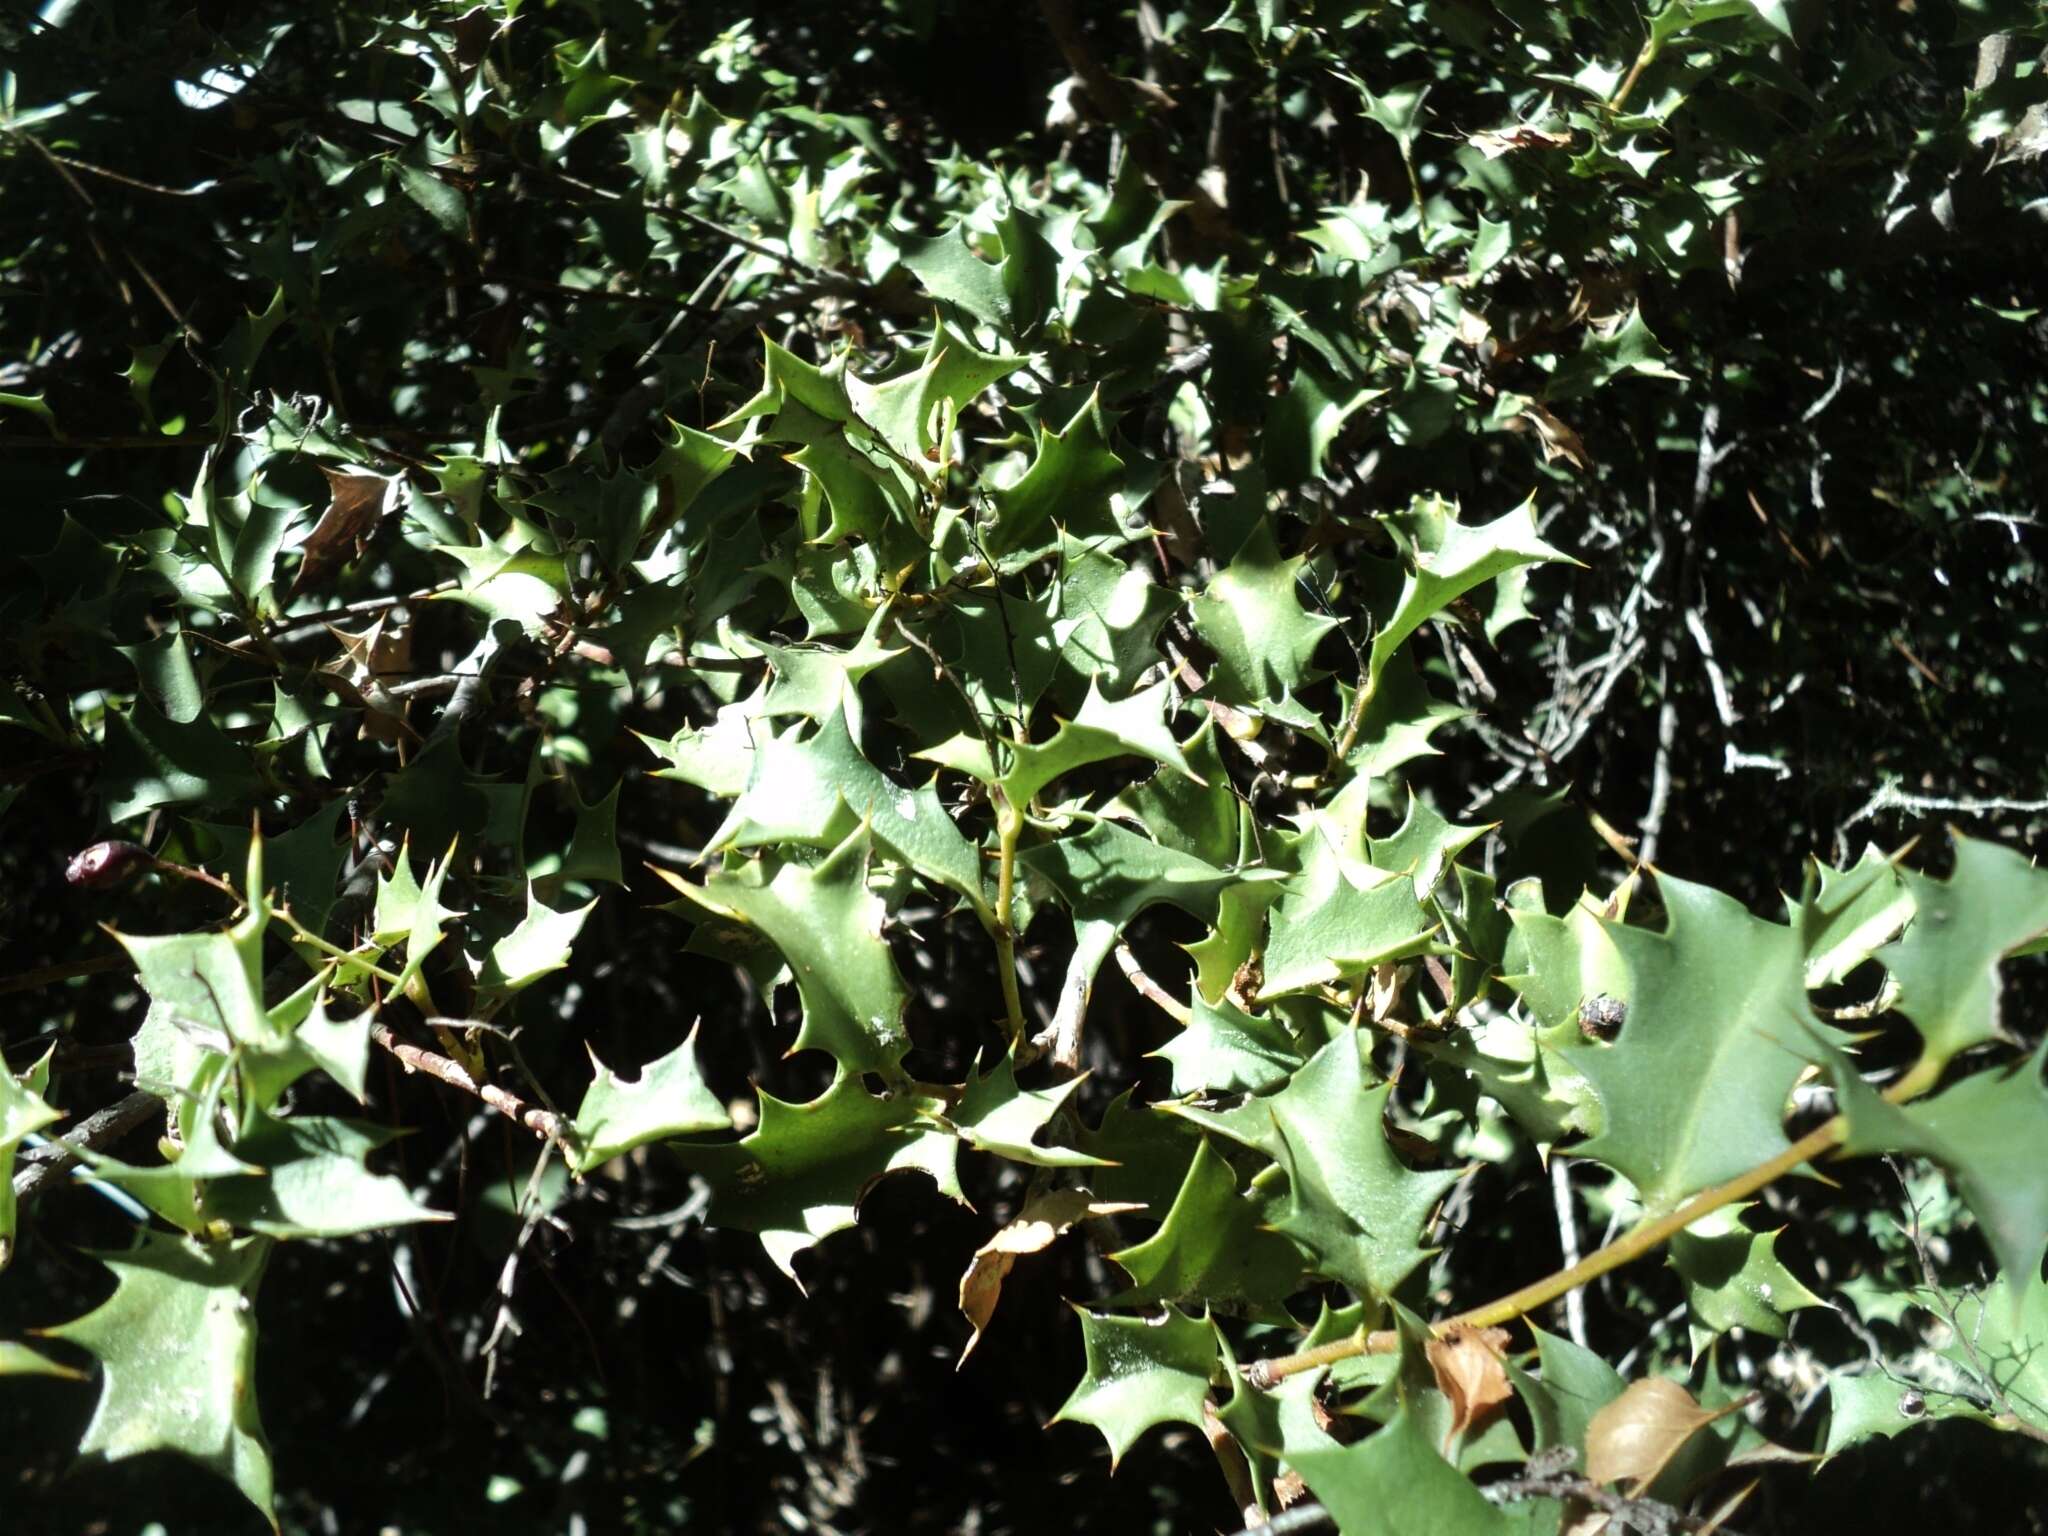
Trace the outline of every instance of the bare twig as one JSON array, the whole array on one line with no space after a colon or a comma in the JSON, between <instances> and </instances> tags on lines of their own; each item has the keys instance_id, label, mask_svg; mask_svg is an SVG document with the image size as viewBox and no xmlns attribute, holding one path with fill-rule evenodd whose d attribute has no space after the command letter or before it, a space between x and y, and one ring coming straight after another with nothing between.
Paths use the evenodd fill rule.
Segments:
<instances>
[{"instance_id":1,"label":"bare twig","mask_svg":"<svg viewBox=\"0 0 2048 1536\"><path fill-rule=\"evenodd\" d=\"M448 1085L474 1095L491 1108L548 1141L568 1146L566 1123L556 1114L528 1105L514 1095L490 1083L479 1082L465 1067L452 1059L401 1040L387 1025L373 1022L370 1032L373 1040L400 1061L410 1071L421 1071Z\"/></svg>"},{"instance_id":2,"label":"bare twig","mask_svg":"<svg viewBox=\"0 0 2048 1536\"><path fill-rule=\"evenodd\" d=\"M163 1107L163 1100L154 1093L138 1090L117 1103L95 1112L66 1136L22 1157L25 1167L13 1177L13 1192L16 1200L28 1200L79 1161L79 1150L92 1150L115 1141Z\"/></svg>"},{"instance_id":3,"label":"bare twig","mask_svg":"<svg viewBox=\"0 0 2048 1536\"><path fill-rule=\"evenodd\" d=\"M1126 943L1119 942L1114 952L1118 965L1134 990L1157 1006L1185 1028L1192 1020L1192 1009L1178 1001L1145 972Z\"/></svg>"}]
</instances>

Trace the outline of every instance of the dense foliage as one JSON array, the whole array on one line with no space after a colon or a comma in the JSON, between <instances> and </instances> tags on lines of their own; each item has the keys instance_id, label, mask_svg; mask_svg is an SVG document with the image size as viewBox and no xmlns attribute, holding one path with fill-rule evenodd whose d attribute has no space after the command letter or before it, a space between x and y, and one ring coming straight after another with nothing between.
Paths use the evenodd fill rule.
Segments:
<instances>
[{"instance_id":1,"label":"dense foliage","mask_svg":"<svg viewBox=\"0 0 2048 1536\"><path fill-rule=\"evenodd\" d=\"M1278 1514L1355 1533L2018 1525L2048 1484L2047 876L2026 857L2048 811L2048 574L2042 570L2048 20L2023 0L1206 0L1194 5L656 6L640 0L164 5L58 0L0 22L0 421L13 507L0 585L0 1409L7 1529L1232 1530Z\"/></svg>"}]
</instances>

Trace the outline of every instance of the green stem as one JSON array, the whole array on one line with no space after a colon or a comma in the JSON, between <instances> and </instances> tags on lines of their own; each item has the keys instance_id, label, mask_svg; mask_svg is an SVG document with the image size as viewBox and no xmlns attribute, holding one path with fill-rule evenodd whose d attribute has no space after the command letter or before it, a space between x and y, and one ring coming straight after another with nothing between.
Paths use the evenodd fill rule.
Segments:
<instances>
[{"instance_id":1,"label":"green stem","mask_svg":"<svg viewBox=\"0 0 2048 1536\"><path fill-rule=\"evenodd\" d=\"M1654 61L1660 50L1659 44L1654 36L1645 42L1635 59L1628 73L1607 105L1610 112L1619 113L1648 65Z\"/></svg>"},{"instance_id":2,"label":"green stem","mask_svg":"<svg viewBox=\"0 0 2048 1536\"><path fill-rule=\"evenodd\" d=\"M1710 1213L1754 1193L1788 1173L1838 1147L1846 1134L1847 1118L1839 1114L1775 1156L1733 1178L1698 1193L1667 1214L1647 1220L1579 1262L1487 1304L1431 1324L1438 1336L1452 1328L1482 1328L1502 1324L1524 1315L1662 1246L1667 1240ZM1363 1354L1391 1349L1390 1335L1361 1333L1288 1356L1257 1362L1249 1375L1255 1386L1267 1387L1288 1376ZM1938 1082L1943 1064L1926 1056L1885 1093L1885 1098L1896 1105L1917 1097Z\"/></svg>"},{"instance_id":3,"label":"green stem","mask_svg":"<svg viewBox=\"0 0 2048 1536\"><path fill-rule=\"evenodd\" d=\"M395 988L404 989L406 984L402 977L378 966L353 952L327 941L304 926L285 908L272 908L272 914L285 923L298 938L313 948L380 980Z\"/></svg>"}]
</instances>

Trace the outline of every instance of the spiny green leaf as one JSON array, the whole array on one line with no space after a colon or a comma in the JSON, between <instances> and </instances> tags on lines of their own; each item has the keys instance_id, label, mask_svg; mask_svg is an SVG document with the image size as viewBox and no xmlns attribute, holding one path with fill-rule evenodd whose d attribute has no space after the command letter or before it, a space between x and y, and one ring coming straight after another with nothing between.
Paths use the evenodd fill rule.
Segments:
<instances>
[{"instance_id":1,"label":"spiny green leaf","mask_svg":"<svg viewBox=\"0 0 2048 1536\"><path fill-rule=\"evenodd\" d=\"M1796 909L1797 921L1807 948L1806 983L1810 989L1837 984L1898 933L1914 912L1914 900L1891 862L1874 846L1867 846L1856 865L1841 871L1816 863L1810 866L1818 887L1809 889Z\"/></svg>"},{"instance_id":2,"label":"spiny green leaf","mask_svg":"<svg viewBox=\"0 0 2048 1536\"><path fill-rule=\"evenodd\" d=\"M1368 665L1369 687L1375 687L1393 654L1415 630L1473 587L1525 564L1569 559L1537 536L1532 499L1490 523L1470 527L1458 519L1456 506L1436 498L1418 498L1404 511L1382 517L1401 546L1409 568L1395 607L1373 638Z\"/></svg>"},{"instance_id":3,"label":"spiny green leaf","mask_svg":"<svg viewBox=\"0 0 2048 1536\"><path fill-rule=\"evenodd\" d=\"M1829 1411L1820 1450L1823 1462L1879 1438L1890 1439L1921 1424L1961 1417L1989 1423L1991 1416L1968 1399L1885 1374L1881 1369L1856 1374L1836 1373L1828 1377Z\"/></svg>"},{"instance_id":4,"label":"spiny green leaf","mask_svg":"<svg viewBox=\"0 0 2048 1536\"><path fill-rule=\"evenodd\" d=\"M177 1451L232 1482L274 1527L271 1460L255 1402L253 1300L272 1243L260 1236L213 1245L150 1232L131 1253L97 1255L119 1278L113 1297L89 1314L47 1331L49 1336L79 1345L100 1360L102 1383L97 1407L80 1443L79 1454L117 1460L159 1449Z\"/></svg>"},{"instance_id":5,"label":"spiny green leaf","mask_svg":"<svg viewBox=\"0 0 2048 1536\"><path fill-rule=\"evenodd\" d=\"M1108 1440L1113 1468L1144 1431L1171 1421L1202 1426L1204 1403L1217 1359L1217 1337L1208 1319L1195 1319L1170 1306L1157 1318L1096 1314L1078 1306L1086 1357L1086 1374L1051 1421L1094 1424Z\"/></svg>"},{"instance_id":6,"label":"spiny green leaf","mask_svg":"<svg viewBox=\"0 0 2048 1536\"><path fill-rule=\"evenodd\" d=\"M1737 1327L1772 1338L1787 1337L1786 1317L1794 1311L1825 1304L1774 1255L1778 1232L1755 1232L1743 1226L1738 1218L1748 1206L1723 1207L1672 1238L1668 1259L1685 1283L1697 1357L1711 1337Z\"/></svg>"},{"instance_id":7,"label":"spiny green leaf","mask_svg":"<svg viewBox=\"0 0 2048 1536\"><path fill-rule=\"evenodd\" d=\"M1511 1360L1506 1368L1529 1409L1538 1451L1563 1446L1584 1452L1587 1429L1596 1413L1623 1392L1626 1383L1604 1358L1569 1340L1528 1323L1538 1347L1538 1371L1533 1376Z\"/></svg>"},{"instance_id":8,"label":"spiny green leaf","mask_svg":"<svg viewBox=\"0 0 2048 1536\"><path fill-rule=\"evenodd\" d=\"M59 1363L26 1346L14 1341L0 1339L0 1377L17 1376L42 1376L78 1380L89 1379L86 1374Z\"/></svg>"},{"instance_id":9,"label":"spiny green leaf","mask_svg":"<svg viewBox=\"0 0 2048 1536\"><path fill-rule=\"evenodd\" d=\"M1938 881L1907 869L1900 874L1913 903L1915 917L1902 938L1876 953L1898 983L1898 1008L1919 1028L1929 1064L1941 1064L1974 1045L2010 1038L1999 1021L2000 960L2048 931L2048 873L2037 869L2019 854L1989 842L1959 837L1955 843L1956 868L1948 881Z\"/></svg>"},{"instance_id":10,"label":"spiny green leaf","mask_svg":"<svg viewBox=\"0 0 2048 1536\"><path fill-rule=\"evenodd\" d=\"M419 971L429 953L443 940L445 924L459 914L440 905L440 895L452 867L454 850L452 845L440 861L430 863L424 884L413 877L409 838L401 847L389 873L380 880L374 909L372 941L385 950L404 944L407 953L401 979L409 982Z\"/></svg>"},{"instance_id":11,"label":"spiny green leaf","mask_svg":"<svg viewBox=\"0 0 2048 1536\"><path fill-rule=\"evenodd\" d=\"M1903 1151L1926 1155L1950 1171L2004 1271L2026 1276L2037 1270L2048 1242L2048 1183L2039 1173L2044 1148L2048 1150L2048 1084L2042 1081L2048 1043L2011 1069L1978 1072L1950 1086L1936 1097L1903 1107L1891 1104L1866 1085L1839 1051L1825 1054L1847 1124L1843 1150L1852 1156Z\"/></svg>"},{"instance_id":12,"label":"spiny green leaf","mask_svg":"<svg viewBox=\"0 0 2048 1536\"><path fill-rule=\"evenodd\" d=\"M1165 1058L1173 1065L1172 1090L1177 1095L1238 1092L1263 1093L1278 1087L1306 1060L1306 1052L1277 1013L1249 1014L1225 998L1213 1004L1198 993L1192 1001L1191 1020L1182 1032L1152 1054Z\"/></svg>"},{"instance_id":13,"label":"spiny green leaf","mask_svg":"<svg viewBox=\"0 0 2048 1536\"><path fill-rule=\"evenodd\" d=\"M1357 1445L1304 1448L1293 1453L1290 1460L1310 1489L1335 1518L1341 1536L1368 1536L1382 1530L1417 1536L1505 1536L1511 1525L1506 1515L1442 1457L1414 1412L1405 1408L1376 1433Z\"/></svg>"},{"instance_id":14,"label":"spiny green leaf","mask_svg":"<svg viewBox=\"0 0 2048 1536\"><path fill-rule=\"evenodd\" d=\"M1039 1145L1036 1137L1086 1075L1073 1077L1038 1090L1021 1090L1016 1083L1014 1056L1005 1054L986 1074L977 1073L965 1086L958 1105L943 1117L967 1143L980 1151L1039 1167L1074 1167L1099 1165L1101 1160L1075 1148Z\"/></svg>"},{"instance_id":15,"label":"spiny green leaf","mask_svg":"<svg viewBox=\"0 0 2048 1536\"><path fill-rule=\"evenodd\" d=\"M237 1153L259 1163L262 1173L214 1180L208 1186L205 1205L209 1213L236 1226L275 1237L332 1237L379 1230L412 1222L453 1220L452 1215L419 1205L398 1178L368 1172L365 1158L392 1138L388 1130L333 1118L303 1116L280 1120L263 1115L254 1129L236 1142Z\"/></svg>"},{"instance_id":16,"label":"spiny green leaf","mask_svg":"<svg viewBox=\"0 0 2048 1536\"><path fill-rule=\"evenodd\" d=\"M225 806L240 802L256 793L260 782L248 754L208 718L196 718L186 725L171 721L144 700L126 711L108 710L106 717L107 751L101 782L108 820L121 821L163 805Z\"/></svg>"},{"instance_id":17,"label":"spiny green leaf","mask_svg":"<svg viewBox=\"0 0 2048 1536\"><path fill-rule=\"evenodd\" d=\"M1309 990L1347 977L1363 975L1377 965L1427 952L1439 924L1416 900L1415 883L1408 875L1361 869L1362 885L1332 862L1309 875L1296 876L1272 911L1260 993L1262 998Z\"/></svg>"},{"instance_id":18,"label":"spiny green leaf","mask_svg":"<svg viewBox=\"0 0 2048 1536\"><path fill-rule=\"evenodd\" d=\"M518 924L491 948L478 979L479 992L499 1002L567 964L573 942L596 904L595 900L569 912L557 912L539 903L529 882L526 914Z\"/></svg>"},{"instance_id":19,"label":"spiny green leaf","mask_svg":"<svg viewBox=\"0 0 2048 1536\"><path fill-rule=\"evenodd\" d=\"M856 1221L859 1202L875 1181L892 1172L917 1171L930 1175L943 1193L960 1198L956 1170L957 1139L920 1119L921 1103L907 1094L872 1096L857 1076L843 1071L828 1091L809 1103L790 1103L759 1093L760 1119L755 1131L733 1145L711 1146L676 1143L670 1149L677 1158L705 1175L711 1186L710 1224L758 1233L772 1261L795 1281L794 1256Z\"/></svg>"},{"instance_id":20,"label":"spiny green leaf","mask_svg":"<svg viewBox=\"0 0 2048 1536\"><path fill-rule=\"evenodd\" d=\"M11 1182L16 1148L24 1137L61 1118L61 1112L48 1105L41 1096L48 1085L54 1045L19 1078L0 1064L0 1270L4 1270L12 1257L16 1224L16 1199Z\"/></svg>"},{"instance_id":21,"label":"spiny green leaf","mask_svg":"<svg viewBox=\"0 0 2048 1536\"><path fill-rule=\"evenodd\" d=\"M990 556L998 559L1049 540L1056 528L1072 536L1097 537L1119 533L1109 513L1109 495L1123 482L1124 462L1108 447L1098 399L1092 395L1062 431L1056 432L1041 423L1033 462L1016 484L990 492L993 520L984 540Z\"/></svg>"},{"instance_id":22,"label":"spiny green leaf","mask_svg":"<svg viewBox=\"0 0 2048 1536\"><path fill-rule=\"evenodd\" d=\"M1281 558L1269 523L1261 522L1232 560L1190 604L1195 631L1217 656L1205 692L1225 703L1265 710L1313 680L1312 658L1320 641L1337 623L1333 618L1308 612L1301 601L1298 579L1307 557Z\"/></svg>"},{"instance_id":23,"label":"spiny green leaf","mask_svg":"<svg viewBox=\"0 0 2048 1536\"><path fill-rule=\"evenodd\" d=\"M696 1059L696 1025L674 1051L645 1066L636 1080L629 1082L614 1074L591 1052L595 1076L576 1114L573 1129L575 1171L584 1172L637 1147L655 1141L731 1129L730 1115L701 1078Z\"/></svg>"},{"instance_id":24,"label":"spiny green leaf","mask_svg":"<svg viewBox=\"0 0 2048 1536\"><path fill-rule=\"evenodd\" d=\"M1288 1174L1288 1207L1273 1224L1310 1254L1317 1270L1373 1298L1389 1295L1428 1255L1418 1240L1432 1210L1459 1176L1458 1171L1412 1172L1394 1155L1383 1121L1391 1084L1370 1085L1355 1034L1348 1032L1329 1042L1267 1103L1280 1141L1278 1161Z\"/></svg>"},{"instance_id":25,"label":"spiny green leaf","mask_svg":"<svg viewBox=\"0 0 2048 1536\"><path fill-rule=\"evenodd\" d=\"M867 888L866 872L872 841L864 828L858 828L814 867L784 861L768 876L760 864L737 873L715 873L700 888L664 871L663 875L690 903L715 916L743 921L764 932L788 962L802 1000L803 1021L793 1050L819 1049L830 1053L845 1071L893 1074L911 1044L902 1022L909 996L880 929L887 909Z\"/></svg>"},{"instance_id":26,"label":"spiny green leaf","mask_svg":"<svg viewBox=\"0 0 2048 1536\"><path fill-rule=\"evenodd\" d=\"M1280 1303L1302 1283L1302 1256L1291 1243L1268 1227L1274 1201L1270 1191L1241 1192L1230 1165L1205 1137L1159 1230L1144 1241L1108 1256L1131 1275L1132 1289L1115 1299L1117 1305L1164 1301L1232 1307L1246 1305L1278 1322L1292 1322Z\"/></svg>"},{"instance_id":27,"label":"spiny green leaf","mask_svg":"<svg viewBox=\"0 0 2048 1536\"><path fill-rule=\"evenodd\" d=\"M982 351L939 318L920 364L915 370L875 385L851 376L846 380L850 401L860 416L902 459L927 472L929 458L941 440L937 429L989 387L1025 365L1024 357Z\"/></svg>"},{"instance_id":28,"label":"spiny green leaf","mask_svg":"<svg viewBox=\"0 0 2048 1536\"><path fill-rule=\"evenodd\" d=\"M1794 929L1756 919L1730 896L1661 874L1656 885L1670 919L1663 934L1604 921L1600 925L1620 958L1627 978L1624 990L1607 994L1626 1004L1626 1020L1611 1043L1562 1029L1555 1049L1590 1082L1601 1109L1599 1132L1577 1150L1629 1177L1652 1213L1673 1209L1687 1196L1762 1163L1788 1146L1782 1127L1791 1088L1802 1070L1810 1030L1819 1028L1805 999L1805 946ZM1588 958L1559 953L1567 969L1557 996L1587 972Z\"/></svg>"},{"instance_id":29,"label":"spiny green leaf","mask_svg":"<svg viewBox=\"0 0 2048 1536\"><path fill-rule=\"evenodd\" d=\"M1450 823L1417 795L1410 788L1407 814L1400 828L1390 837L1370 840L1371 861L1381 869L1411 873L1418 902L1429 899L1460 852L1491 829L1486 825L1463 826Z\"/></svg>"}]
</instances>

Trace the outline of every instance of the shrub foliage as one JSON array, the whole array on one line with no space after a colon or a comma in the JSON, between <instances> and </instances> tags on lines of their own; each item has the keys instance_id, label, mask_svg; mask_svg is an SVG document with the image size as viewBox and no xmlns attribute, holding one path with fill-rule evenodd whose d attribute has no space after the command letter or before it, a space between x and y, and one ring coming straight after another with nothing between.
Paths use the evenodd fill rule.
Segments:
<instances>
[{"instance_id":1,"label":"shrub foliage","mask_svg":"<svg viewBox=\"0 0 2048 1536\"><path fill-rule=\"evenodd\" d=\"M2048 946L2048 878L2023 853L2042 821L2044 687L2042 238L2048 23L2018 0L1868 6L1809 0L1210 0L1187 6L654 6L639 0L165 7L60 0L0 26L0 414L15 513L0 585L0 860L7 896L0 1132L0 1400L32 1529L131 1515L226 1527L463 1529L492 1516L578 1528L1234 1529L1280 1515L1349 1532L1803 1527L1838 1468L1981 1519L2048 1464L2048 1088L2032 952Z\"/></svg>"}]
</instances>

